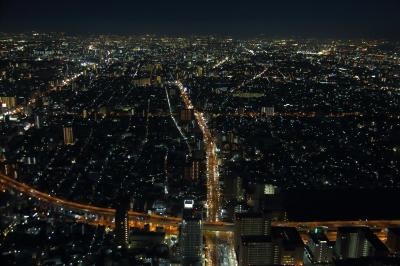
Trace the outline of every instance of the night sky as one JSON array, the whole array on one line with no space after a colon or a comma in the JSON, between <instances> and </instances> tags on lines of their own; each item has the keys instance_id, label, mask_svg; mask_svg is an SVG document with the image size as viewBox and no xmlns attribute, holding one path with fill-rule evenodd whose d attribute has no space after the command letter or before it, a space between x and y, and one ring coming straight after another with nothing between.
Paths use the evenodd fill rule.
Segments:
<instances>
[{"instance_id":1,"label":"night sky","mask_svg":"<svg viewBox=\"0 0 400 266\"><path fill-rule=\"evenodd\" d=\"M41 31L61 31L82 34L88 33L137 34L152 33L166 35L198 35L212 34L227 35L237 37L251 37L263 34L268 37L308 37L341 38L379 38L400 39L400 0L394 0L281 0L277 1L263 0L247 0L243 1L229 0L195 0L163 0L112 0L108 1L76 0L0 0L0 31L8 32Z\"/></svg>"}]
</instances>

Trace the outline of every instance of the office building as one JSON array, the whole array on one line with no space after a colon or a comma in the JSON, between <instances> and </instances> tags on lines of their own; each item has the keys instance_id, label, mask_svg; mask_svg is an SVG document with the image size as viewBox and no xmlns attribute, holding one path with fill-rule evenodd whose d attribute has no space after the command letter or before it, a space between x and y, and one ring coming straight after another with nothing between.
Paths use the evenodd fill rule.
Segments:
<instances>
[{"instance_id":1,"label":"office building","mask_svg":"<svg viewBox=\"0 0 400 266\"><path fill-rule=\"evenodd\" d=\"M292 227L272 227L271 234L273 241L276 245L275 249L278 253L274 254L278 257L279 265L293 265L298 266L303 265L304 251L304 244L296 228Z\"/></svg>"},{"instance_id":2,"label":"office building","mask_svg":"<svg viewBox=\"0 0 400 266\"><path fill-rule=\"evenodd\" d=\"M274 116L275 112L274 111L274 107L262 107L261 110L261 114L264 116Z\"/></svg>"},{"instance_id":3,"label":"office building","mask_svg":"<svg viewBox=\"0 0 400 266\"><path fill-rule=\"evenodd\" d=\"M186 180L190 180L194 181L199 180L200 170L200 165L199 161L191 160L185 165L184 170L184 177Z\"/></svg>"},{"instance_id":4,"label":"office building","mask_svg":"<svg viewBox=\"0 0 400 266\"><path fill-rule=\"evenodd\" d=\"M340 227L337 233L337 237L334 249L334 254L335 258L339 260L375 256L386 256L388 253L388 249L377 237L369 228L365 227Z\"/></svg>"},{"instance_id":5,"label":"office building","mask_svg":"<svg viewBox=\"0 0 400 266\"><path fill-rule=\"evenodd\" d=\"M180 226L180 246L182 261L182 265L202 265L202 251L203 247L202 222L201 215L195 212L194 207L194 200L185 200L184 203L182 222Z\"/></svg>"},{"instance_id":6,"label":"office building","mask_svg":"<svg viewBox=\"0 0 400 266\"><path fill-rule=\"evenodd\" d=\"M67 126L63 127L64 144L66 145L70 145L74 144L73 128L70 126Z\"/></svg>"},{"instance_id":7,"label":"office building","mask_svg":"<svg viewBox=\"0 0 400 266\"><path fill-rule=\"evenodd\" d=\"M316 228L308 234L310 239L305 249L304 260L305 264L327 264L332 262L333 258L333 245L327 238L323 230L319 228Z\"/></svg>"},{"instance_id":8,"label":"office building","mask_svg":"<svg viewBox=\"0 0 400 266\"><path fill-rule=\"evenodd\" d=\"M244 200L244 191L242 182L242 178L238 176L230 176L225 179L224 182L225 189L224 194L225 199L229 202L232 201L236 201L240 202Z\"/></svg>"},{"instance_id":9,"label":"office building","mask_svg":"<svg viewBox=\"0 0 400 266\"><path fill-rule=\"evenodd\" d=\"M35 114L34 118L34 122L35 128L39 129L42 128L42 120L40 115L36 114Z\"/></svg>"},{"instance_id":10,"label":"office building","mask_svg":"<svg viewBox=\"0 0 400 266\"><path fill-rule=\"evenodd\" d=\"M240 241L243 236L267 236L271 234L271 220L265 214L259 213L237 213L235 216L235 245L235 249L238 256L240 252Z\"/></svg>"},{"instance_id":11,"label":"office building","mask_svg":"<svg viewBox=\"0 0 400 266\"><path fill-rule=\"evenodd\" d=\"M117 247L126 247L129 243L129 218L128 214L129 206L129 198L125 197L122 197L120 202L116 209L115 218L115 243Z\"/></svg>"},{"instance_id":12,"label":"office building","mask_svg":"<svg viewBox=\"0 0 400 266\"><path fill-rule=\"evenodd\" d=\"M240 249L239 253L240 255L238 260L240 265L275 265L279 264L279 251L275 248L277 247L272 241L271 236L242 236L241 239Z\"/></svg>"},{"instance_id":13,"label":"office building","mask_svg":"<svg viewBox=\"0 0 400 266\"><path fill-rule=\"evenodd\" d=\"M196 73L197 77L199 77L203 76L204 72L203 68L198 66L196 69Z\"/></svg>"},{"instance_id":14,"label":"office building","mask_svg":"<svg viewBox=\"0 0 400 266\"><path fill-rule=\"evenodd\" d=\"M10 108L14 108L16 105L16 97L14 96L0 96L0 103L4 105L6 106L4 107Z\"/></svg>"}]
</instances>

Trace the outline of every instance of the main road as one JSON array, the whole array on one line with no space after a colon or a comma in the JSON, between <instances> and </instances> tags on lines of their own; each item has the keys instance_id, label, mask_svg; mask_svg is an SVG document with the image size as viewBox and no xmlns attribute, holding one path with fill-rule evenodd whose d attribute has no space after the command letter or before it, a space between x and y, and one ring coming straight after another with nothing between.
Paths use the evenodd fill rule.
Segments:
<instances>
[{"instance_id":1,"label":"main road","mask_svg":"<svg viewBox=\"0 0 400 266\"><path fill-rule=\"evenodd\" d=\"M220 203L219 178L218 165L218 161L216 145L203 113L197 110L193 105L185 87L180 81L177 81L173 84L179 88L181 98L184 104L186 109L192 109L198 125L203 134L203 142L206 148L206 167L207 199L207 223L217 223L219 219ZM217 236L205 235L206 247L206 252L205 256L207 265L217 265L221 264L221 258L218 245Z\"/></svg>"},{"instance_id":2,"label":"main road","mask_svg":"<svg viewBox=\"0 0 400 266\"><path fill-rule=\"evenodd\" d=\"M203 113L194 108L186 89L180 81L176 81L174 84L179 88L180 94L186 109L192 109L198 125L202 132L203 136L203 141L205 145L206 149L207 161L206 165L207 169L206 171L207 179L207 221L212 222L217 222L219 218L218 214L220 210L220 197L219 182L218 161L216 144L214 140Z\"/></svg>"}]
</instances>

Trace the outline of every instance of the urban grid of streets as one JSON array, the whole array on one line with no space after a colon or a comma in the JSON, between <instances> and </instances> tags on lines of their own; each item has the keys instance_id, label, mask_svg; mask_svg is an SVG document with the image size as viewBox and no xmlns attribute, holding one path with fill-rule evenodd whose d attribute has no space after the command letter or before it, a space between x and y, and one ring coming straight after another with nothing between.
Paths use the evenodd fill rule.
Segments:
<instances>
[{"instance_id":1,"label":"urban grid of streets","mask_svg":"<svg viewBox=\"0 0 400 266\"><path fill-rule=\"evenodd\" d=\"M220 202L219 175L218 170L218 165L217 148L207 124L204 114L195 109L192 103L185 87L179 80L174 83L179 89L183 103L187 109L193 109L196 120L202 132L206 150L207 160L206 164L207 188L207 221L212 222L219 222ZM232 241L231 241L233 232L229 232L227 237L220 239L215 235L205 234L207 248L206 259L208 265L236 265L235 253ZM32 196L36 196L51 202L62 205L67 205L67 207L72 208L95 212L99 214L109 215L114 213L106 209L75 203L71 203L67 201L59 199L55 199L49 195L30 188L30 187L22 184L19 188ZM62 82L62 86L66 86L83 74L79 73L71 78L67 78ZM190 146L187 142L187 139L177 123L171 112L172 119L177 127L179 132L184 137L190 152ZM171 105L168 94L166 91L168 105L171 111ZM17 107L12 113L19 112L23 110ZM18 188L18 182L13 182L13 187ZM141 215L133 211L130 215ZM105 224L104 220L98 223ZM153 217L158 219L161 217Z\"/></svg>"},{"instance_id":2,"label":"urban grid of streets","mask_svg":"<svg viewBox=\"0 0 400 266\"><path fill-rule=\"evenodd\" d=\"M186 109L193 109L196 120L200 129L201 129L206 150L207 159L206 163L207 189L207 216L208 226L215 224L223 226L225 223L219 222L220 202L218 163L217 148L215 142L209 128L208 128L206 119L203 113L194 108L186 88L180 81L176 81L170 85L177 86ZM206 246L205 259L207 265L237 265L236 255L232 241L233 237L233 232L221 232L217 230L205 233ZM114 217L114 210L105 208L101 208L94 206L76 203L53 197L47 194L34 189L27 185L19 183L7 177L2 175L0 180L3 185L7 184L10 188L18 190L31 196L69 209L73 209L110 217ZM175 224L181 220L173 217L164 217L150 214L147 218L150 223L161 224L166 227L167 232L176 233L176 227L171 224ZM167 100L170 111L171 118L190 150L190 146L187 141L187 138L179 127L178 123L172 113L168 92L166 92ZM83 74L83 71L62 81L62 87L67 86L73 81ZM314 113L296 113L291 114L281 114L281 115L305 117L314 117ZM97 225L103 225L112 226L112 223L106 221L98 218L98 220L88 222ZM5 113L14 115L23 111L23 107L18 107ZM333 116L358 116L358 113L331 114ZM385 223L394 224L398 223L395 221L378 221L379 226L384 226ZM43 96L43 92L41 95L34 94L28 105L32 104L38 97ZM140 213L130 211L130 217L135 218L143 215ZM249 112L240 116L256 117L260 114ZM265 74L267 69L253 77L251 80L256 79ZM310 228L315 227L322 223L316 222L309 225ZM131 221L131 226L140 225L141 222ZM330 226L337 227L342 223L338 222L335 222ZM225 59L215 66L217 67L224 63L229 59ZM50 87L47 93L55 89ZM241 86L247 83L245 80ZM293 226L299 226L296 222ZM359 224L356 221L351 223ZM329 222L324 222L324 224L329 224ZM87 222L82 219L81 222ZM230 114L235 116L238 114Z\"/></svg>"},{"instance_id":3,"label":"urban grid of streets","mask_svg":"<svg viewBox=\"0 0 400 266\"><path fill-rule=\"evenodd\" d=\"M140 109L128 105L114 117L129 117L129 126L124 132L132 132L134 111L144 124L144 140L152 139L149 122L154 114L162 116L178 129L183 150L191 152L188 133L181 129L175 114L172 110L168 92L169 87L179 88L179 105L193 110L195 120L202 137L197 140L204 143L207 193L201 195L202 199L206 196L205 205L207 214L204 218L205 258L206 265L235 265L236 261L232 243L232 224L220 221L220 212L224 208L219 189L219 178L225 182L227 172L236 165L247 166L247 161L252 162L248 176L254 181L256 174L264 175L267 168L271 177L283 177L279 181L290 187L297 187L299 182L306 187L322 180L309 180L308 173L314 168L306 163L315 160L336 173L339 178L323 180L323 186L336 186L332 180L351 186L349 175L343 175L340 166L345 165L355 173L350 176L372 177L381 188L390 183L396 186L396 161L392 161L384 170L380 168L398 153L398 147L390 143L391 128L396 126L399 116L395 104L399 90L396 84L396 57L390 53L386 56L383 50L376 50L374 43L362 43L359 47L341 43L314 47L292 41L271 43L270 46L246 44L235 46L239 55L219 55L210 59L207 51L197 69L191 66L190 72L162 73L158 76L171 76L166 81L169 86L165 88L167 105L150 112L150 104L154 105L156 101L152 95L144 99ZM114 210L110 204L104 206L92 199L86 201L68 197L74 193L76 182L62 195L24 179L22 170L17 179L0 175L1 188L14 190L45 203L44 208L61 210L82 216L77 221L95 225L113 226ZM19 105L12 109L5 109L5 115L24 117L26 128L37 131L32 114L29 118L25 115L26 109L36 108L36 102L62 92L79 93L74 88L78 83L91 86L95 71L81 64L72 74L60 67L59 80L55 83L44 83L42 90L33 91L31 98L25 96L25 106ZM258 147L254 151L248 148L246 156L236 163L233 152L227 153L227 135L232 133L232 139L241 137L234 131L249 133L261 124L265 125L265 119L269 123L262 133L271 131L272 139L282 144L278 152L266 152L260 148L262 143L245 142L256 135L250 134L237 142L244 147ZM108 90L113 87L109 83L92 98L94 104L84 105L85 110L78 108L80 101L63 111L73 117L72 122L85 111L100 114L100 105L113 106L120 90L123 98L127 98L134 90L125 86L118 90ZM274 226L291 226L304 233L309 227L328 226L331 235L339 226L354 225L364 225L382 228L400 224L400 221L359 221L300 222L274 222ZM167 233L176 234L181 219L176 215L164 216L130 211L132 227L150 224L153 231L157 225L164 227ZM126 76L124 82L140 80L148 74L137 75L142 63L135 62L128 71L125 66L113 73L113 81ZM77 157L82 157L82 151L91 145L93 127L84 139L73 146L62 146L67 150L77 147ZM363 154L369 154L370 168L360 167L366 165L353 156L353 151ZM160 145L163 155L163 172L167 171L168 147ZM167 83L156 80L157 92L164 104L163 90L157 89ZM236 104L248 101L251 96L255 105L250 107ZM339 146L344 146L348 152L332 153ZM302 141L292 142L292 129ZM104 74L99 66L101 74L97 77L106 77L109 82L109 68ZM328 143L319 137L328 135L335 141ZM257 169L261 161L266 161L270 167ZM94 185L93 191L97 190L99 181L105 179L103 173ZM266 112L262 108L272 108L272 114L265 118ZM292 172L296 172L296 179L286 179ZM74 175L69 169L64 173L67 178ZM341 124L351 121L349 128L342 128ZM7 82L12 80L13 74L7 73ZM308 141L307 136L316 136L317 140ZM61 179L58 184L65 184L66 178ZM59 155L61 149L56 149L54 154ZM51 158L46 166L50 165L55 159ZM231 167L224 162L235 162ZM16 76L20 67L15 65ZM377 96L382 104L376 104ZM218 119L224 119L225 123L219 123ZM6 79L5 71L0 78ZM347 89L343 84L354 86ZM25 159L21 152L18 158ZM286 172L289 168L297 171ZM381 69L392 70L387 73ZM31 70L28 63L25 68ZM236 69L238 65L246 67ZM280 95L283 91L289 95ZM16 223L10 223L11 229ZM53 110L56 117L58 110ZM347 50L341 51L343 45ZM227 93L233 97L225 97ZM109 149L104 153L112 153ZM224 164L218 162L223 159Z\"/></svg>"}]
</instances>

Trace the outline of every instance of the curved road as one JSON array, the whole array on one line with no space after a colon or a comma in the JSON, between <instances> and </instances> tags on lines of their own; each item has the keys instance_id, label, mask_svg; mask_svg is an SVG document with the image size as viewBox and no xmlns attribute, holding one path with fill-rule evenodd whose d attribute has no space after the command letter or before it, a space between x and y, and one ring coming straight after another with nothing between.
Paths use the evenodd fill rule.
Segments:
<instances>
[{"instance_id":1,"label":"curved road","mask_svg":"<svg viewBox=\"0 0 400 266\"><path fill-rule=\"evenodd\" d=\"M5 189L12 190L16 190L26 195L47 203L55 207L61 207L70 210L77 211L83 213L91 214L109 218L113 218L115 214L115 209L101 207L70 201L49 195L49 194L39 191L29 185L19 182L12 178L0 173L0 183ZM299 229L307 230L312 228L325 226L331 230L335 230L339 227L350 226L367 226L380 229L390 227L400 226L400 220L358 220L354 221L319 221L303 222L299 221L287 222L273 222L272 225L276 226L295 227ZM143 225L149 223L156 225L178 226L178 225L182 218L174 217L168 217L137 212L133 211L129 211L130 218ZM204 229L207 231L233 231L233 224L224 222L204 222Z\"/></svg>"},{"instance_id":2,"label":"curved road","mask_svg":"<svg viewBox=\"0 0 400 266\"><path fill-rule=\"evenodd\" d=\"M115 209L95 206L87 204L79 203L59 198L40 191L26 184L19 182L13 178L12 178L0 173L0 183L5 189L16 190L25 195L47 203L55 207L63 208L81 213L96 215L105 219L113 220L112 219L115 215ZM156 226L170 226L177 227L181 220L181 218L175 217L168 217L150 214L146 214L129 210L129 217L138 224L142 225L150 223ZM206 230L214 231L213 230L221 231L232 230L232 224L219 222L206 222L204 225Z\"/></svg>"}]
</instances>

